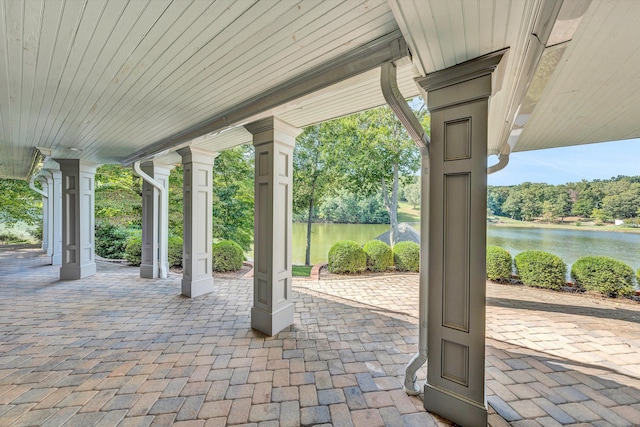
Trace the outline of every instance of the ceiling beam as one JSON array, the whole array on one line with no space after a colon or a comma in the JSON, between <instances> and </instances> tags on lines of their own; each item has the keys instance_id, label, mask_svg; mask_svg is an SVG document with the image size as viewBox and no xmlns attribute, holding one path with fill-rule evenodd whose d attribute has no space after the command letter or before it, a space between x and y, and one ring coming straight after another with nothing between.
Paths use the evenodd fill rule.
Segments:
<instances>
[{"instance_id":1,"label":"ceiling beam","mask_svg":"<svg viewBox=\"0 0 640 427\"><path fill-rule=\"evenodd\" d=\"M383 63L397 61L410 55L406 42L399 31L395 31L366 44L267 91L262 94L244 101L235 106L196 125L183 131L151 144L144 149L136 152L121 161L123 166L128 166L135 162L155 155L160 152L185 145L193 139L237 125L256 115L260 114L278 106L378 67Z\"/></svg>"}]
</instances>

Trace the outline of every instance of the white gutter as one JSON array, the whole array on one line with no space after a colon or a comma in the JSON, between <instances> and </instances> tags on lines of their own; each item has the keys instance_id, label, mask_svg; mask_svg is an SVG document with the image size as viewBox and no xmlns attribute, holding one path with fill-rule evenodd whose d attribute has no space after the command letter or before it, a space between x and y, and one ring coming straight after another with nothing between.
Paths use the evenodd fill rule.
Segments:
<instances>
[{"instance_id":1,"label":"white gutter","mask_svg":"<svg viewBox=\"0 0 640 427\"><path fill-rule=\"evenodd\" d=\"M158 239L159 245L159 274L160 278L167 278L168 273L167 270L167 261L168 257L166 245L162 244L163 240L163 234L167 232L167 224L164 224L165 215L159 214L159 221ZM133 170L145 181L158 190L160 199L158 203L161 210L163 205L163 203L167 196L166 193L166 189L159 183L140 169L140 160L133 163Z\"/></svg>"},{"instance_id":2,"label":"white gutter","mask_svg":"<svg viewBox=\"0 0 640 427\"><path fill-rule=\"evenodd\" d=\"M389 61L381 66L381 88L386 101L420 149L421 153L422 182L421 205L421 228L420 233L421 239L419 301L419 336L418 351L412 358L405 369L404 391L410 395L419 395L421 388L417 383L416 371L426 363L428 355L428 327L428 258L429 226L429 200L430 140L420 123L398 89L396 77L396 66Z\"/></svg>"}]
</instances>

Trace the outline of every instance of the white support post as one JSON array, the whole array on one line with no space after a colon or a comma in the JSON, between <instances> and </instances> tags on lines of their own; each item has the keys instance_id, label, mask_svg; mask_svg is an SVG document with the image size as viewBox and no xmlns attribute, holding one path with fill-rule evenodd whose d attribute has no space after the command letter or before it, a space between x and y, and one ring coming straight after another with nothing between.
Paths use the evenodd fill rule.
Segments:
<instances>
[{"instance_id":1,"label":"white support post","mask_svg":"<svg viewBox=\"0 0 640 427\"><path fill-rule=\"evenodd\" d=\"M425 408L464 426L487 426L487 414L485 384L485 323L486 264L487 125L489 98L492 94L492 73L503 55L499 53L480 58L429 75L416 81L427 93L427 102L431 115L431 147L429 245L428 263L429 279L428 306L428 371L424 394Z\"/></svg>"},{"instance_id":2,"label":"white support post","mask_svg":"<svg viewBox=\"0 0 640 427\"><path fill-rule=\"evenodd\" d=\"M96 165L86 163L80 160L64 159L55 159L60 165L62 176L62 265L60 271L60 280L77 280L95 274L96 268L94 251L95 247L94 229L95 225L94 202L94 180Z\"/></svg>"},{"instance_id":3,"label":"white support post","mask_svg":"<svg viewBox=\"0 0 640 427\"><path fill-rule=\"evenodd\" d=\"M53 229L52 225L53 219L53 209L52 211L53 203L48 202L52 199L53 188L51 179L42 174L40 181L42 186L42 190L47 196L42 196L42 208L43 212L42 221L42 249L47 257L51 257L53 253L53 240L52 235Z\"/></svg>"},{"instance_id":4,"label":"white support post","mask_svg":"<svg viewBox=\"0 0 640 427\"><path fill-rule=\"evenodd\" d=\"M213 291L212 262L212 191L213 183L212 176L214 160L217 154L192 147L187 147L177 151L182 156L183 172L183 195L184 237L182 294L188 297L193 298Z\"/></svg>"},{"instance_id":5,"label":"white support post","mask_svg":"<svg viewBox=\"0 0 640 427\"><path fill-rule=\"evenodd\" d=\"M168 252L168 197L160 197L160 191L147 181L143 179L142 194L142 247L140 273L141 278L159 278L163 262L165 273L169 268L167 256ZM140 164L142 171L151 177L165 189L167 195L169 184L169 175L173 166L153 161ZM159 258L164 254L164 259Z\"/></svg>"},{"instance_id":6,"label":"white support post","mask_svg":"<svg viewBox=\"0 0 640 427\"><path fill-rule=\"evenodd\" d=\"M50 192L49 205L51 212L52 219L50 225L50 236L51 240L49 245L52 249L52 257L51 259L52 265L62 265L62 249L63 245L62 240L62 172L58 170L50 170L51 180L49 187Z\"/></svg>"},{"instance_id":7,"label":"white support post","mask_svg":"<svg viewBox=\"0 0 640 427\"><path fill-rule=\"evenodd\" d=\"M255 150L254 253L254 302L251 313L251 327L272 337L283 329L293 324L294 308L291 298L292 266L292 177L293 169L292 162L295 137L300 133L300 129L293 127L274 117L270 117L244 126L252 134Z\"/></svg>"}]
</instances>

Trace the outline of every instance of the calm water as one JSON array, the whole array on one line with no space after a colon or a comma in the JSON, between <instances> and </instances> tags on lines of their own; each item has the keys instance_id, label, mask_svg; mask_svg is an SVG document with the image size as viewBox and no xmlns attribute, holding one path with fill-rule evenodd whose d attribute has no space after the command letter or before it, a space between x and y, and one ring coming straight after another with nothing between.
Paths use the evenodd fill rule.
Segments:
<instances>
[{"instance_id":1,"label":"calm water","mask_svg":"<svg viewBox=\"0 0 640 427\"><path fill-rule=\"evenodd\" d=\"M488 244L502 247L510 251L513 256L523 251L533 249L546 251L557 255L565 261L569 268L579 257L587 255L603 255L613 257L626 263L636 270L640 267L640 234L597 231L510 227L489 225L487 229ZM312 237L311 264L326 262L328 250L336 241L347 239L363 244L388 230L388 225L353 224L313 224ZM293 264L304 264L306 236L306 223L293 223Z\"/></svg>"}]
</instances>

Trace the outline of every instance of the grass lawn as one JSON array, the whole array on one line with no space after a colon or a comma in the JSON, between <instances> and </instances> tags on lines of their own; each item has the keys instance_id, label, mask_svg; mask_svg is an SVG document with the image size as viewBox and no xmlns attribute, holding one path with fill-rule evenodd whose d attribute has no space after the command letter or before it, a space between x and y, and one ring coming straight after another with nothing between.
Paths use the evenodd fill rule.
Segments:
<instances>
[{"instance_id":1,"label":"grass lawn","mask_svg":"<svg viewBox=\"0 0 640 427\"><path fill-rule=\"evenodd\" d=\"M414 209L412 205L406 202L398 202L398 222L420 222L420 212L419 207Z\"/></svg>"},{"instance_id":2,"label":"grass lawn","mask_svg":"<svg viewBox=\"0 0 640 427\"><path fill-rule=\"evenodd\" d=\"M310 277L312 266L294 265L292 271L293 276L296 277Z\"/></svg>"}]
</instances>

